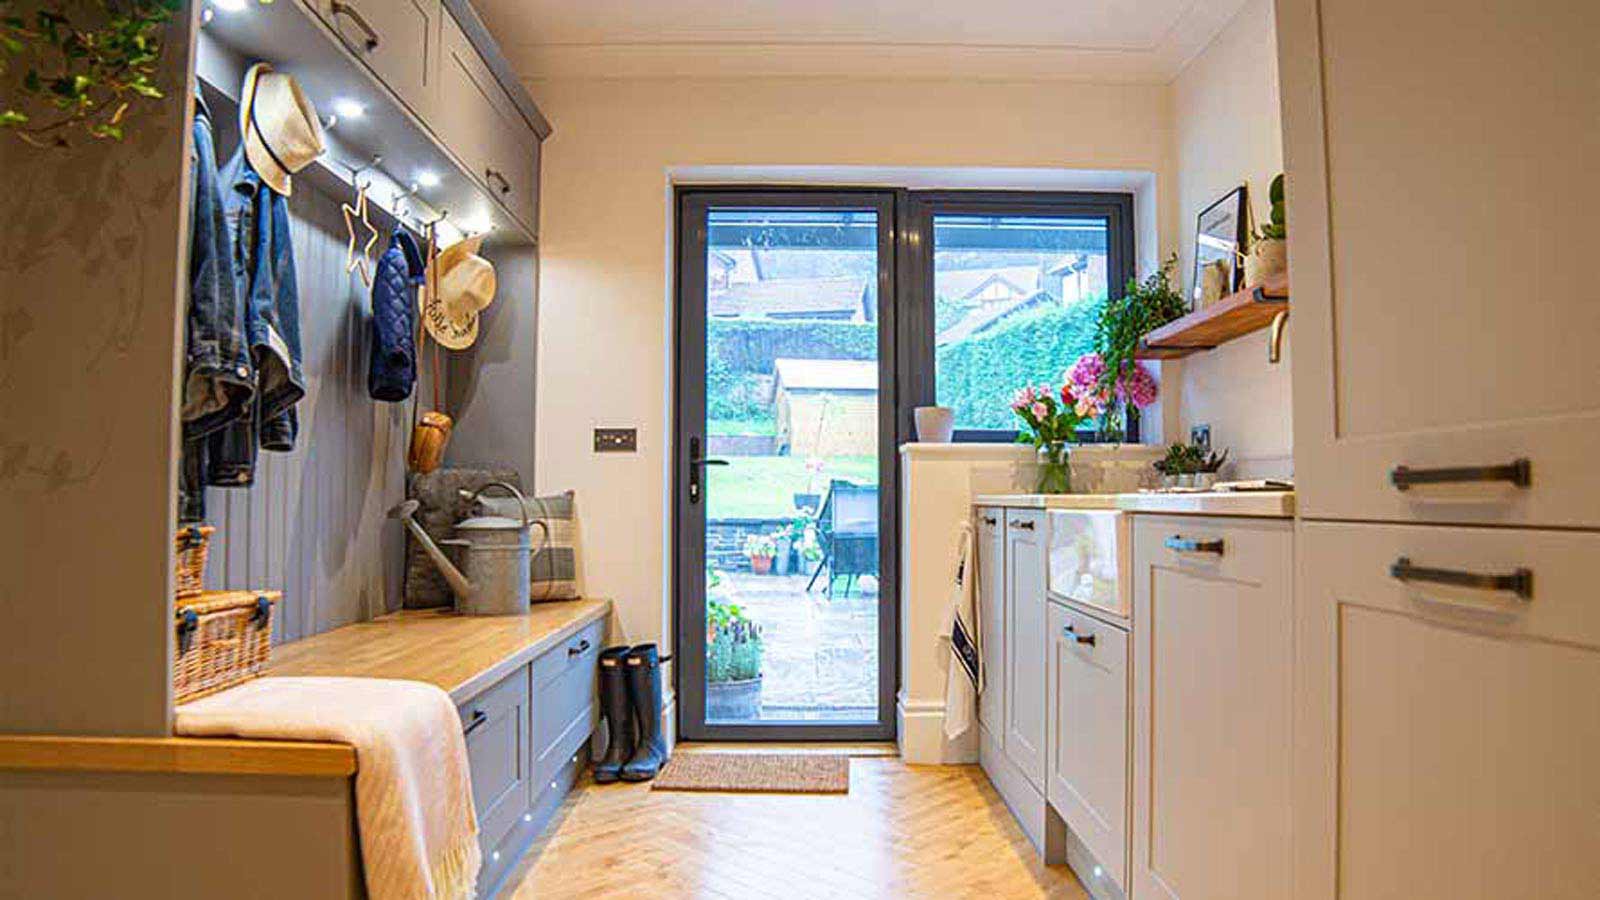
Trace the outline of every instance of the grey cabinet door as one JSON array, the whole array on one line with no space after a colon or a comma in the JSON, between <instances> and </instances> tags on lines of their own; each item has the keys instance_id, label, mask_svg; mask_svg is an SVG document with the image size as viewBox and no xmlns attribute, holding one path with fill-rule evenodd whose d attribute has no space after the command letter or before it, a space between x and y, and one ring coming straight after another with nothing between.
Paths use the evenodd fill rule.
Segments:
<instances>
[{"instance_id":1,"label":"grey cabinet door","mask_svg":"<svg viewBox=\"0 0 1600 900\"><path fill-rule=\"evenodd\" d=\"M1046 672L1049 640L1047 622L1045 513L1041 510L1010 510L1005 517L1006 548L1005 563L1005 627L1006 665L1004 752L1042 795L1045 787L1045 736L1047 715Z\"/></svg>"},{"instance_id":2,"label":"grey cabinet door","mask_svg":"<svg viewBox=\"0 0 1600 900\"><path fill-rule=\"evenodd\" d=\"M1005 705L1005 630L1004 621L1005 555L1004 510L997 508L979 509L977 520L977 593L981 633L980 646L984 685L979 700L978 714L980 724L997 739L1003 734L1002 727Z\"/></svg>"},{"instance_id":3,"label":"grey cabinet door","mask_svg":"<svg viewBox=\"0 0 1600 900\"><path fill-rule=\"evenodd\" d=\"M552 786L549 782L592 733L598 718L596 683L598 654L601 648L604 625L603 621L593 623L533 661L533 771L535 796Z\"/></svg>"},{"instance_id":4,"label":"grey cabinet door","mask_svg":"<svg viewBox=\"0 0 1600 900\"><path fill-rule=\"evenodd\" d=\"M429 120L435 113L442 10L439 0L315 0L315 8L334 30L348 49L364 61L385 84L422 119Z\"/></svg>"},{"instance_id":5,"label":"grey cabinet door","mask_svg":"<svg viewBox=\"0 0 1600 900\"><path fill-rule=\"evenodd\" d=\"M540 141L453 18L444 16L440 70L440 102L434 130L499 204L531 231L537 231L537 181Z\"/></svg>"},{"instance_id":6,"label":"grey cabinet door","mask_svg":"<svg viewBox=\"0 0 1600 900\"><path fill-rule=\"evenodd\" d=\"M529 733L531 719L529 707L530 676L528 666L522 666L492 687L459 707L466 741L474 801L480 828L480 843L486 851L495 846L528 806L531 764Z\"/></svg>"}]
</instances>

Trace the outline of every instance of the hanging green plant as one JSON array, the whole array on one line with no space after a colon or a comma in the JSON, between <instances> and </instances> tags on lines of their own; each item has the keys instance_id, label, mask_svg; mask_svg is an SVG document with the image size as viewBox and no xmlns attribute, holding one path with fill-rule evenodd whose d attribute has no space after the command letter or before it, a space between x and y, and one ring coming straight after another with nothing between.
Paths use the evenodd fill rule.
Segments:
<instances>
[{"instance_id":1,"label":"hanging green plant","mask_svg":"<svg viewBox=\"0 0 1600 900\"><path fill-rule=\"evenodd\" d=\"M74 133L83 133L100 140L121 140L131 107L141 100L160 100L163 95L154 82L161 51L162 30L182 4L180 0L51 0L28 4L31 12L20 9L20 0L0 0L0 128L37 147L67 147Z\"/></svg>"}]
</instances>

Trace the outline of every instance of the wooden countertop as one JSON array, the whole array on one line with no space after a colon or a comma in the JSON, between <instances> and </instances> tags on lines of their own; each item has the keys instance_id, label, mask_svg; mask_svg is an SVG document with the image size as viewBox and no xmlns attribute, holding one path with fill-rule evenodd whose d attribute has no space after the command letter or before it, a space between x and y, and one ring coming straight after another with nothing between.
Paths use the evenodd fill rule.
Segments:
<instances>
[{"instance_id":1,"label":"wooden countertop","mask_svg":"<svg viewBox=\"0 0 1600 900\"><path fill-rule=\"evenodd\" d=\"M1112 509L1138 513L1275 518L1293 518L1295 514L1295 493L1290 491L1252 492L1240 491L1172 493L1150 492L1095 495L1087 494L1044 495L1034 494L987 494L974 497L973 505L1011 508L1058 509Z\"/></svg>"},{"instance_id":2,"label":"wooden countertop","mask_svg":"<svg viewBox=\"0 0 1600 900\"><path fill-rule=\"evenodd\" d=\"M527 615L467 617L436 610L407 610L344 627L274 648L273 659L266 676L348 676L410 679L436 684L460 704L490 686L510 672L610 612L609 600L587 599L535 604Z\"/></svg>"},{"instance_id":3,"label":"wooden countertop","mask_svg":"<svg viewBox=\"0 0 1600 900\"><path fill-rule=\"evenodd\" d=\"M404 611L275 647L273 661L265 675L308 675L399 678L432 683L447 691L458 704L490 686L511 671L610 613L609 600L577 600L536 604L526 616L468 617L437 611ZM357 771L355 748L337 743L206 738L51 735L0 735L0 770L52 772L104 772L349 777Z\"/></svg>"}]
</instances>

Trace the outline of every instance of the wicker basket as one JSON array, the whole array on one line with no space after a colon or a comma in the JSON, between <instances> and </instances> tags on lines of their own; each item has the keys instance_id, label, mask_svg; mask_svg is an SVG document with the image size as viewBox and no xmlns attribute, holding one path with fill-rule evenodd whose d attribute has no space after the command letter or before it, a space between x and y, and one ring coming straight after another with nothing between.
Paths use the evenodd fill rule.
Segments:
<instances>
[{"instance_id":1,"label":"wicker basket","mask_svg":"<svg viewBox=\"0 0 1600 900\"><path fill-rule=\"evenodd\" d=\"M180 599L198 596L203 592L203 581L210 540L216 528L209 526L195 525L178 528L174 539L175 559L175 596Z\"/></svg>"},{"instance_id":2,"label":"wicker basket","mask_svg":"<svg viewBox=\"0 0 1600 900\"><path fill-rule=\"evenodd\" d=\"M192 599L178 602L175 611L176 636L173 669L175 702L182 703L220 691L258 676L270 660L272 607L282 596L277 591L227 591L203 593Z\"/></svg>"}]
</instances>

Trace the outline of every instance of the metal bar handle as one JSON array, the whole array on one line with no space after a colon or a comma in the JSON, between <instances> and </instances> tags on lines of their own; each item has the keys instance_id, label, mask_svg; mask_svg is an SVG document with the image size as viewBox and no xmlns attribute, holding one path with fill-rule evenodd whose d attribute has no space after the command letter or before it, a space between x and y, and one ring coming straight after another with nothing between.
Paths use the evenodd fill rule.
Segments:
<instances>
[{"instance_id":1,"label":"metal bar handle","mask_svg":"<svg viewBox=\"0 0 1600 900\"><path fill-rule=\"evenodd\" d=\"M366 34L363 43L366 52L376 51L380 44L380 36L355 7L341 0L332 0L330 8L333 15L347 17Z\"/></svg>"},{"instance_id":2,"label":"metal bar handle","mask_svg":"<svg viewBox=\"0 0 1600 900\"><path fill-rule=\"evenodd\" d=\"M1225 543L1223 539L1207 540L1190 539L1175 535L1164 540L1164 547L1177 552L1192 553L1208 553L1220 556L1225 553Z\"/></svg>"},{"instance_id":3,"label":"metal bar handle","mask_svg":"<svg viewBox=\"0 0 1600 900\"><path fill-rule=\"evenodd\" d=\"M1431 568L1414 566L1409 558L1401 557L1390 566L1390 574L1394 579L1407 582L1424 582L1484 590L1510 592L1524 600L1531 600L1533 575L1531 569L1519 568L1508 574L1482 574L1458 570Z\"/></svg>"},{"instance_id":4,"label":"metal bar handle","mask_svg":"<svg viewBox=\"0 0 1600 900\"><path fill-rule=\"evenodd\" d=\"M1011 520L1009 524L1013 527L1031 531L1035 529L1035 524L1030 521L1017 519L1019 520Z\"/></svg>"},{"instance_id":5,"label":"metal bar handle","mask_svg":"<svg viewBox=\"0 0 1600 900\"><path fill-rule=\"evenodd\" d=\"M1063 626L1063 636L1072 638L1079 644L1094 646L1096 643L1096 636L1093 634L1086 635L1077 633L1073 625L1069 623Z\"/></svg>"},{"instance_id":6,"label":"metal bar handle","mask_svg":"<svg viewBox=\"0 0 1600 900\"><path fill-rule=\"evenodd\" d=\"M989 516L985 516L981 518L985 525L992 527L998 525L998 521L995 517Z\"/></svg>"},{"instance_id":7,"label":"metal bar handle","mask_svg":"<svg viewBox=\"0 0 1600 900\"><path fill-rule=\"evenodd\" d=\"M583 639L578 645L569 646L567 653L569 657L580 655L590 649L591 645L587 639Z\"/></svg>"},{"instance_id":8,"label":"metal bar handle","mask_svg":"<svg viewBox=\"0 0 1600 900\"><path fill-rule=\"evenodd\" d=\"M1396 490L1405 491L1416 485L1431 484L1489 482L1504 481L1521 488L1528 488L1531 484L1531 461L1525 458L1519 458L1508 464L1487 466L1416 469L1401 465L1391 470L1390 479Z\"/></svg>"},{"instance_id":9,"label":"metal bar handle","mask_svg":"<svg viewBox=\"0 0 1600 900\"><path fill-rule=\"evenodd\" d=\"M485 170L486 181L499 181L499 192L503 195L511 194L512 186L508 179L500 171L490 168Z\"/></svg>"},{"instance_id":10,"label":"metal bar handle","mask_svg":"<svg viewBox=\"0 0 1600 900\"><path fill-rule=\"evenodd\" d=\"M488 720L488 714L484 711L479 709L473 711L469 724L463 730L463 736L470 735L485 724Z\"/></svg>"}]
</instances>

